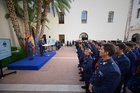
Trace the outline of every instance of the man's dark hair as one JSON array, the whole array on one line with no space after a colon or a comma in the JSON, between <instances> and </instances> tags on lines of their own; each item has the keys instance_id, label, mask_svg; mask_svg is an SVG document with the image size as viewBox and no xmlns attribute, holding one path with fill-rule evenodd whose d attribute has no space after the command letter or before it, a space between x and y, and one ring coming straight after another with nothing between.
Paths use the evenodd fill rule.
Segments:
<instances>
[{"instance_id":1,"label":"man's dark hair","mask_svg":"<svg viewBox=\"0 0 140 93\"><path fill-rule=\"evenodd\" d=\"M115 50L115 46L111 44L103 44L105 52L106 52L110 53L107 55L112 56L114 55L116 51Z\"/></svg>"},{"instance_id":2,"label":"man's dark hair","mask_svg":"<svg viewBox=\"0 0 140 93\"><path fill-rule=\"evenodd\" d=\"M131 48L133 48L133 44L130 42L127 42L125 43L126 45L127 46Z\"/></svg>"},{"instance_id":3,"label":"man's dark hair","mask_svg":"<svg viewBox=\"0 0 140 93\"><path fill-rule=\"evenodd\" d=\"M115 45L116 45L117 42L114 40L112 40L111 43Z\"/></svg>"},{"instance_id":4,"label":"man's dark hair","mask_svg":"<svg viewBox=\"0 0 140 93\"><path fill-rule=\"evenodd\" d=\"M102 43L101 42L97 42L96 45L98 45L100 48L102 45Z\"/></svg>"},{"instance_id":5,"label":"man's dark hair","mask_svg":"<svg viewBox=\"0 0 140 93\"><path fill-rule=\"evenodd\" d=\"M119 43L115 45L117 46L124 51L125 51L126 46L124 46L126 45L122 43Z\"/></svg>"}]
</instances>

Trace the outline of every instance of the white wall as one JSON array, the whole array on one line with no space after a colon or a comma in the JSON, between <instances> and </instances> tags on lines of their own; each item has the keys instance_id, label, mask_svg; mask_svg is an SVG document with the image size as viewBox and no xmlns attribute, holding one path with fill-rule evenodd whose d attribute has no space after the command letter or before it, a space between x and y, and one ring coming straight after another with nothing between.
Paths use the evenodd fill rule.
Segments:
<instances>
[{"instance_id":1,"label":"white wall","mask_svg":"<svg viewBox=\"0 0 140 93\"><path fill-rule=\"evenodd\" d=\"M140 18L137 18L137 11L140 7L140 3L139 5L138 2L140 0L134 0L133 11L132 9L133 12L132 13L131 26L138 25L136 24L140 23Z\"/></svg>"},{"instance_id":2,"label":"white wall","mask_svg":"<svg viewBox=\"0 0 140 93\"><path fill-rule=\"evenodd\" d=\"M65 17L65 23L63 24L58 24L58 18L56 17L54 18L51 16L48 16L49 20L50 19L51 23L49 24L50 28L50 32L46 29L45 33L52 36L52 34L56 33L55 34L55 37L51 37L57 39L58 39L59 34L65 34L65 41L70 40L75 40L79 39L79 35L83 32L85 32L88 34L89 38L89 39L102 40L117 40L117 38L121 40L125 39L124 38L125 29L127 16L129 4L129 0L89 0L87 3L87 0L75 0L71 5L70 13L67 13ZM88 13L87 20L87 24L81 24L81 14L85 9ZM108 12L110 11L114 11L114 22L112 23L108 23ZM51 19L49 17L53 18Z\"/></svg>"},{"instance_id":3,"label":"white wall","mask_svg":"<svg viewBox=\"0 0 140 93\"><path fill-rule=\"evenodd\" d=\"M137 11L140 7L139 0L134 0L132 13L131 22L131 32L130 30L128 40L131 41L133 35L137 33L140 34L140 18L137 18Z\"/></svg>"}]
</instances>

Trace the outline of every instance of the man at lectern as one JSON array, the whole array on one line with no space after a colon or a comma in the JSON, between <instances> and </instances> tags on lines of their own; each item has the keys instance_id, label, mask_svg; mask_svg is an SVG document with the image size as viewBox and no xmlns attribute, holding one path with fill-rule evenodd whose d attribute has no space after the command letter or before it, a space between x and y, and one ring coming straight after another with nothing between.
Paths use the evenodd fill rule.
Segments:
<instances>
[{"instance_id":1,"label":"man at lectern","mask_svg":"<svg viewBox=\"0 0 140 93\"><path fill-rule=\"evenodd\" d=\"M38 45L39 43L40 52L40 56L43 56L43 47L45 46L41 46L45 44L44 39L45 38L42 38L40 39Z\"/></svg>"}]
</instances>

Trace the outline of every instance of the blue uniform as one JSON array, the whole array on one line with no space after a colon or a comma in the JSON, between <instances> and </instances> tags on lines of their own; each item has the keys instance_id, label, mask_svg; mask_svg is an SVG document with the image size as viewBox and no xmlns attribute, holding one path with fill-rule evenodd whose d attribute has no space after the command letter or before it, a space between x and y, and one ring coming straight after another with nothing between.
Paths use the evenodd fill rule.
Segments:
<instances>
[{"instance_id":1,"label":"blue uniform","mask_svg":"<svg viewBox=\"0 0 140 93\"><path fill-rule=\"evenodd\" d=\"M86 93L89 93L88 86L89 88L89 81L91 77L93 72L92 69L92 63L93 61L91 55L88 55L84 63L85 65L84 70L84 74L86 87Z\"/></svg>"},{"instance_id":2,"label":"blue uniform","mask_svg":"<svg viewBox=\"0 0 140 93\"><path fill-rule=\"evenodd\" d=\"M140 91L140 66L138 66L137 69L136 74L129 79L125 86L129 88L128 89L132 91L134 93L139 93Z\"/></svg>"},{"instance_id":3,"label":"blue uniform","mask_svg":"<svg viewBox=\"0 0 140 93\"><path fill-rule=\"evenodd\" d=\"M93 71L92 70L92 63L93 61L91 56L87 56L87 57L84 63L85 65L84 70L86 74L86 77L90 79L92 75Z\"/></svg>"},{"instance_id":4,"label":"blue uniform","mask_svg":"<svg viewBox=\"0 0 140 93\"><path fill-rule=\"evenodd\" d=\"M41 46L45 44L44 40L40 40L38 44L39 44L40 50L40 55L43 56L43 46Z\"/></svg>"},{"instance_id":5,"label":"blue uniform","mask_svg":"<svg viewBox=\"0 0 140 93\"><path fill-rule=\"evenodd\" d=\"M138 47L137 50L140 54L140 47Z\"/></svg>"},{"instance_id":6,"label":"blue uniform","mask_svg":"<svg viewBox=\"0 0 140 93\"><path fill-rule=\"evenodd\" d=\"M85 53L82 51L80 56L79 59L79 63L80 67L83 67L84 57L85 57Z\"/></svg>"},{"instance_id":7,"label":"blue uniform","mask_svg":"<svg viewBox=\"0 0 140 93\"><path fill-rule=\"evenodd\" d=\"M127 55L122 54L121 56L117 56L115 59L116 64L119 66L121 73L122 76L124 76L128 71L130 67L130 60L125 56Z\"/></svg>"},{"instance_id":8,"label":"blue uniform","mask_svg":"<svg viewBox=\"0 0 140 93\"><path fill-rule=\"evenodd\" d=\"M118 56L114 57L114 60L119 67L121 72L121 80L118 86L115 91L115 93L120 93L122 85L123 85L124 81L124 77L127 73L130 67L130 60L124 55L126 54L123 54L119 56L117 55Z\"/></svg>"},{"instance_id":9,"label":"blue uniform","mask_svg":"<svg viewBox=\"0 0 140 93\"><path fill-rule=\"evenodd\" d=\"M135 53L136 57L136 69L138 65L139 67L140 63L140 54L137 49L134 49L133 52Z\"/></svg>"},{"instance_id":10,"label":"blue uniform","mask_svg":"<svg viewBox=\"0 0 140 93\"><path fill-rule=\"evenodd\" d=\"M28 47L29 55L29 59L32 60L33 58L33 47L32 49L33 46L31 42L32 41L27 41L26 43Z\"/></svg>"},{"instance_id":11,"label":"blue uniform","mask_svg":"<svg viewBox=\"0 0 140 93\"><path fill-rule=\"evenodd\" d=\"M130 62L130 66L129 73L131 73L131 74L136 72L136 55L131 51L127 52L124 54L129 58Z\"/></svg>"},{"instance_id":12,"label":"blue uniform","mask_svg":"<svg viewBox=\"0 0 140 93\"><path fill-rule=\"evenodd\" d=\"M96 53L97 48L96 47L95 45L91 45L92 49L91 48L92 53L91 56L94 57Z\"/></svg>"},{"instance_id":13,"label":"blue uniform","mask_svg":"<svg viewBox=\"0 0 140 93\"><path fill-rule=\"evenodd\" d=\"M92 88L92 92L95 93L113 93L116 88L118 85L121 79L121 73L119 68L112 58L107 60L106 60L102 62L102 60L99 64L99 66L95 72L95 75L93 81L94 79L94 83Z\"/></svg>"}]
</instances>

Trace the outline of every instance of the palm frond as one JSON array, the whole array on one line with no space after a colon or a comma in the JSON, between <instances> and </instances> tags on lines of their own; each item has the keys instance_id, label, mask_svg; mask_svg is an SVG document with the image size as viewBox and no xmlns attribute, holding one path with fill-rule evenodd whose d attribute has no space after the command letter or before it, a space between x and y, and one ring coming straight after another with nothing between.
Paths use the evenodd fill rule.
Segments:
<instances>
[{"instance_id":1,"label":"palm frond","mask_svg":"<svg viewBox=\"0 0 140 93\"><path fill-rule=\"evenodd\" d=\"M46 24L45 26L50 30L50 29Z\"/></svg>"},{"instance_id":2,"label":"palm frond","mask_svg":"<svg viewBox=\"0 0 140 93\"><path fill-rule=\"evenodd\" d=\"M54 0L52 0L51 6L53 14L54 18L55 16L55 6L54 8L55 3Z\"/></svg>"},{"instance_id":3,"label":"palm frond","mask_svg":"<svg viewBox=\"0 0 140 93\"><path fill-rule=\"evenodd\" d=\"M37 10L35 9L33 9L28 6L28 11L29 21L33 22L34 21Z\"/></svg>"},{"instance_id":4,"label":"palm frond","mask_svg":"<svg viewBox=\"0 0 140 93\"><path fill-rule=\"evenodd\" d=\"M65 15L66 15L66 11L69 12L70 7L71 9L70 3L72 3L72 0L52 0L51 5L52 13L53 11L53 15L55 18L55 13L59 14L59 12L61 12Z\"/></svg>"},{"instance_id":5,"label":"palm frond","mask_svg":"<svg viewBox=\"0 0 140 93\"><path fill-rule=\"evenodd\" d=\"M17 17L21 18L22 20L23 18L23 10L21 6L19 4L20 1L23 1L21 0L13 0L14 4L13 2L15 9L15 10Z\"/></svg>"}]
</instances>

